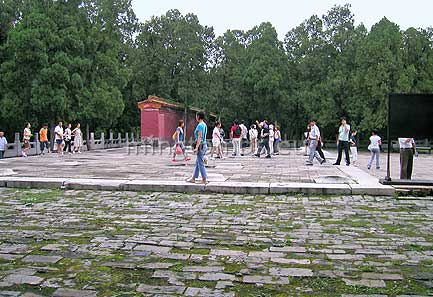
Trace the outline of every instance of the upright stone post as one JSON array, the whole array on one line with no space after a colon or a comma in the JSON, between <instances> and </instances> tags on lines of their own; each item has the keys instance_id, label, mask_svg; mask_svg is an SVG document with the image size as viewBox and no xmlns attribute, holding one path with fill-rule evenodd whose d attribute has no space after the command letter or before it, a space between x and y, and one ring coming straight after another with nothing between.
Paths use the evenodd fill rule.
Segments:
<instances>
[{"instance_id":1,"label":"upright stone post","mask_svg":"<svg viewBox=\"0 0 433 297\"><path fill-rule=\"evenodd\" d=\"M90 135L88 148L90 149L88 150L93 150L94 148L94 140L95 140L94 136L94 132L91 132Z\"/></svg>"},{"instance_id":2,"label":"upright stone post","mask_svg":"<svg viewBox=\"0 0 433 297\"><path fill-rule=\"evenodd\" d=\"M35 148L35 155L38 155L39 154L40 142L39 137L39 133L35 133L34 136L35 142L34 140Z\"/></svg>"},{"instance_id":3,"label":"upright stone post","mask_svg":"<svg viewBox=\"0 0 433 297\"><path fill-rule=\"evenodd\" d=\"M117 136L118 140L118 147L122 147L122 142L121 133L118 133L118 138Z\"/></svg>"},{"instance_id":4,"label":"upright stone post","mask_svg":"<svg viewBox=\"0 0 433 297\"><path fill-rule=\"evenodd\" d=\"M113 138L114 140L113 136L113 132L109 132L109 137L108 148L114 147L113 146Z\"/></svg>"},{"instance_id":5,"label":"upright stone post","mask_svg":"<svg viewBox=\"0 0 433 297\"><path fill-rule=\"evenodd\" d=\"M103 150L105 147L105 137L104 132L101 132L101 136L100 136L102 147Z\"/></svg>"},{"instance_id":6,"label":"upright stone post","mask_svg":"<svg viewBox=\"0 0 433 297\"><path fill-rule=\"evenodd\" d=\"M131 142L135 142L134 139L134 133L131 133Z\"/></svg>"},{"instance_id":7,"label":"upright stone post","mask_svg":"<svg viewBox=\"0 0 433 297\"><path fill-rule=\"evenodd\" d=\"M15 139L14 141L15 145L15 149L16 157L19 157L22 153L22 149L20 139L20 133L15 133Z\"/></svg>"},{"instance_id":8,"label":"upright stone post","mask_svg":"<svg viewBox=\"0 0 433 297\"><path fill-rule=\"evenodd\" d=\"M126 146L129 147L129 134L127 131L125 134L126 142Z\"/></svg>"}]
</instances>

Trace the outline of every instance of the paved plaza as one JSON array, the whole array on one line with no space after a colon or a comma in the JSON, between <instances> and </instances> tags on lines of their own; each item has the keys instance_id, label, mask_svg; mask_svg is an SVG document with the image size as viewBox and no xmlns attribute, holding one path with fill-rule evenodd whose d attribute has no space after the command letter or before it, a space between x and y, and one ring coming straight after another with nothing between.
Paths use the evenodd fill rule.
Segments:
<instances>
[{"instance_id":1,"label":"paved plaza","mask_svg":"<svg viewBox=\"0 0 433 297\"><path fill-rule=\"evenodd\" d=\"M0 186L15 186L20 184L28 187L39 186L45 180L49 186L59 187L65 185L71 189L105 189L132 190L161 190L189 192L208 190L212 192L235 193L283 193L302 192L322 194L351 194L392 195L392 187L380 185L379 178L386 177L386 155L382 154L381 169L367 170L368 153L361 152L356 166L333 166L336 156L335 152L325 152L328 162L322 165L306 166L303 150L283 149L281 155L268 159L249 156L234 158L229 154L222 160L209 160L208 168L209 184L205 187L187 185L186 181L192 174L195 158L187 162L172 162L169 149L160 150L147 147L133 148L128 149L124 148L92 151L59 157L55 154L25 158L13 158L1 160L0 177ZM415 160L414 178L427 180L432 178L433 157L429 155L422 155ZM391 175L394 179L399 177L399 154L392 154Z\"/></svg>"},{"instance_id":2,"label":"paved plaza","mask_svg":"<svg viewBox=\"0 0 433 297\"><path fill-rule=\"evenodd\" d=\"M433 202L431 198L406 197L401 199L390 197L350 196L258 195L152 193L101 191L21 190L0 188L0 296L267 296L431 296L433 292Z\"/></svg>"},{"instance_id":3,"label":"paved plaza","mask_svg":"<svg viewBox=\"0 0 433 297\"><path fill-rule=\"evenodd\" d=\"M54 154L42 156L1 160L0 177L0 195L0 296L58 296L68 297L91 296L238 296L242 297L293 296L391 296L433 296L433 198L380 194L378 179L386 176L385 154L382 159L381 169L366 170L368 154L362 152L356 166L333 166L335 152L326 152L329 161L324 165L306 166L302 150L285 150L282 155L267 159L248 156L209 161L208 170L210 183L196 192L183 193L185 181L192 173L194 162L171 162L168 150L148 154L122 149L109 149L59 157ZM431 179L433 159L430 155L421 155L415 162L415 179ZM392 177L398 178L398 155L392 155ZM356 189L374 189L375 196L353 194ZM299 193L288 193L278 190L295 184ZM231 194L231 188L246 189L253 189L242 194ZM15 189L26 185L52 189ZM311 191L322 187L339 191L331 192Z\"/></svg>"},{"instance_id":4,"label":"paved plaza","mask_svg":"<svg viewBox=\"0 0 433 297\"><path fill-rule=\"evenodd\" d=\"M133 147L129 149L125 148L91 151L73 155L65 155L60 158L55 154L47 154L43 156L34 156L27 158L8 158L0 161L3 170L11 168L16 176L43 177L98 178L165 180L185 180L191 176L194 164L194 155L189 151L192 161L171 163L170 149L162 149L147 147ZM324 151L328 162L320 166L317 162L314 166L305 166L306 157L303 150L283 149L281 155L275 156L271 159L257 158L250 155L244 157L232 158L229 151L223 160L210 160L208 170L211 182L219 181L242 182L312 182L319 177L328 176L339 176L350 177L346 170L343 159L342 166L332 166L336 158L336 151ZM428 154L421 154L414 162L413 179L433 179L433 156ZM378 171L373 165L371 170L367 170L367 163L370 156L368 152L360 152L356 167L375 177L382 178L386 177L386 153L381 154L381 167ZM391 176L394 180L399 178L399 157L398 153L393 153L391 159Z\"/></svg>"}]
</instances>

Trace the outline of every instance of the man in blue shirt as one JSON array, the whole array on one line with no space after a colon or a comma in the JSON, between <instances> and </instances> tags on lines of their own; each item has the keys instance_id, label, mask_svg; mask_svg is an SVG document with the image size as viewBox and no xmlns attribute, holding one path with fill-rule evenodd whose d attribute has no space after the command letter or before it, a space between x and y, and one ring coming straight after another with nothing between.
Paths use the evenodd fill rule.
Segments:
<instances>
[{"instance_id":1,"label":"man in blue shirt","mask_svg":"<svg viewBox=\"0 0 433 297\"><path fill-rule=\"evenodd\" d=\"M341 120L341 126L339 127L337 144L338 156L336 162L332 165L340 165L342 154L343 148L345 152L346 161L346 165L349 166L350 164L349 149L349 145L350 125L346 123L346 118L343 117Z\"/></svg>"}]
</instances>

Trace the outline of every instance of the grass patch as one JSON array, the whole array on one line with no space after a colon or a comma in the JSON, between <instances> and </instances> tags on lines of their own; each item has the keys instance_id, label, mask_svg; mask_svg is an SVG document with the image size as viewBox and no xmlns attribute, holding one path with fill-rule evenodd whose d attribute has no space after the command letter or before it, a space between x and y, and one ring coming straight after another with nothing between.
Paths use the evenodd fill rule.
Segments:
<instances>
[{"instance_id":1,"label":"grass patch","mask_svg":"<svg viewBox=\"0 0 433 297\"><path fill-rule=\"evenodd\" d=\"M224 263L224 272L233 274L240 273L241 270L246 269L247 269L247 265L244 263Z\"/></svg>"},{"instance_id":2,"label":"grass patch","mask_svg":"<svg viewBox=\"0 0 433 297\"><path fill-rule=\"evenodd\" d=\"M58 200L58 199L63 197L64 196L64 192L60 190L56 190L52 189L54 190L45 190L36 192L30 191L16 191L15 193L15 197L19 202L27 205L31 205L35 204L48 202Z\"/></svg>"}]
</instances>

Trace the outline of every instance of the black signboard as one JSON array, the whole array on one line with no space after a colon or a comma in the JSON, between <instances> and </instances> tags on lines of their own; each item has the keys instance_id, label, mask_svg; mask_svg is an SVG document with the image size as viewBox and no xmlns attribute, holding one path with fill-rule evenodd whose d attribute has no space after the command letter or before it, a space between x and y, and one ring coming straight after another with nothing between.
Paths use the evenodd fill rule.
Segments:
<instances>
[{"instance_id":1,"label":"black signboard","mask_svg":"<svg viewBox=\"0 0 433 297\"><path fill-rule=\"evenodd\" d=\"M387 139L395 140L399 137L408 137L420 140L425 139L433 140L433 94L391 94L389 97L389 138Z\"/></svg>"},{"instance_id":2,"label":"black signboard","mask_svg":"<svg viewBox=\"0 0 433 297\"><path fill-rule=\"evenodd\" d=\"M433 94L390 94L388 104L388 126L387 135L388 145L387 168L387 175L384 180L391 183L390 170L390 155L392 147L392 141L394 141L398 138L413 138L416 140L422 140L427 139L432 142L433 138Z\"/></svg>"}]
</instances>

